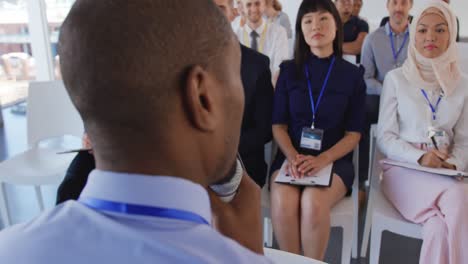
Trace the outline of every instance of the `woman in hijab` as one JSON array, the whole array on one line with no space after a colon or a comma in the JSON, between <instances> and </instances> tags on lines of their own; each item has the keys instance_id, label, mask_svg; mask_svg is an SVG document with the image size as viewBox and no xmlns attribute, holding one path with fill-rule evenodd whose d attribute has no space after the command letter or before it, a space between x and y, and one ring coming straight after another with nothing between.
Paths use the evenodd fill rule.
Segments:
<instances>
[{"instance_id":1,"label":"woman in hijab","mask_svg":"<svg viewBox=\"0 0 468 264\"><path fill-rule=\"evenodd\" d=\"M445 168L466 171L468 162L468 77L461 74L458 65L456 38L457 27L456 18L450 7L443 1L431 0L426 3L424 9L411 25L408 58L403 66L389 73L385 80L381 98L378 131L378 145L387 158L434 168ZM420 263L468 263L468 252L465 247L468 243L468 185L454 178L387 165L383 165L382 189L387 198L407 220L423 225L423 242Z\"/></svg>"}]
</instances>

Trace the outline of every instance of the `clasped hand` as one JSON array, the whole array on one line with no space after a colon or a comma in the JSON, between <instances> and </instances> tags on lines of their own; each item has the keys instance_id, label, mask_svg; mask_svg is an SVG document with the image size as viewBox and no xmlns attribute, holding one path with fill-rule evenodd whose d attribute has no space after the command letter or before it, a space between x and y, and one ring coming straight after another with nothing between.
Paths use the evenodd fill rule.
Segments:
<instances>
[{"instance_id":1,"label":"clasped hand","mask_svg":"<svg viewBox=\"0 0 468 264\"><path fill-rule=\"evenodd\" d=\"M324 155L315 156L298 154L296 156L289 158L286 169L288 174L295 178L302 178L308 176L312 176L316 175L318 171L319 171L332 162Z\"/></svg>"}]
</instances>

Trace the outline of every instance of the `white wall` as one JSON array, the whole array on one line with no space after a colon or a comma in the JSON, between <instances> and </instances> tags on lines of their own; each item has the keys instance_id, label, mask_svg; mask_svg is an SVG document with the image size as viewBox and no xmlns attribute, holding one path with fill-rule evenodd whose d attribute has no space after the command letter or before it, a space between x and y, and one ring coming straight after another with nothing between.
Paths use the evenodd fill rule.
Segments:
<instances>
[{"instance_id":1,"label":"white wall","mask_svg":"<svg viewBox=\"0 0 468 264\"><path fill-rule=\"evenodd\" d=\"M302 2L302 0L280 0L283 6L283 11L288 14L289 18L290 18L293 31L295 31L295 26L297 13L300 5Z\"/></svg>"},{"instance_id":2,"label":"white wall","mask_svg":"<svg viewBox=\"0 0 468 264\"><path fill-rule=\"evenodd\" d=\"M364 4L362 9L361 16L367 18L372 27L372 25L378 25L382 17L389 15L387 14L386 4L387 0L363 0ZM457 15L460 21L460 35L464 37L468 37L468 15L466 15L462 12L468 12L468 0L451 0L451 4ZM294 31L297 12L300 4L303 0L280 0L283 5L283 10L289 15ZM414 0L414 9L420 8L425 0Z\"/></svg>"}]
</instances>

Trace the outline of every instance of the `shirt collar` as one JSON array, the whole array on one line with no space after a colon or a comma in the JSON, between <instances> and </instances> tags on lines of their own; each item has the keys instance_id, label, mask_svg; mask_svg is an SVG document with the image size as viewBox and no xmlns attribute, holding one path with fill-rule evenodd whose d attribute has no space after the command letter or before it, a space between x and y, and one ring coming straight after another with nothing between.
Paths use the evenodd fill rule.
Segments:
<instances>
[{"instance_id":1,"label":"shirt collar","mask_svg":"<svg viewBox=\"0 0 468 264\"><path fill-rule=\"evenodd\" d=\"M349 23L350 24L354 24L356 23L356 19L359 19L355 16L354 15L350 16L350 17L346 23L343 24L345 25Z\"/></svg>"},{"instance_id":2,"label":"shirt collar","mask_svg":"<svg viewBox=\"0 0 468 264\"><path fill-rule=\"evenodd\" d=\"M266 27L266 19L262 18L262 23L255 31L260 35L262 34ZM250 37L250 33L254 30L250 28L246 22L245 27L245 28L247 32L249 35Z\"/></svg>"},{"instance_id":3,"label":"shirt collar","mask_svg":"<svg viewBox=\"0 0 468 264\"><path fill-rule=\"evenodd\" d=\"M403 35L408 33L409 31L409 23L407 26L405 31L401 33L397 34L393 32L390 25L390 21L388 21L385 26L386 35L388 36L391 32L393 36L402 35L403 33Z\"/></svg>"},{"instance_id":4,"label":"shirt collar","mask_svg":"<svg viewBox=\"0 0 468 264\"><path fill-rule=\"evenodd\" d=\"M310 51L310 55L308 57L308 62L311 63L314 61L323 61L327 62L331 60L335 55L334 51L330 56L322 58L317 57L316 55L311 52Z\"/></svg>"},{"instance_id":5,"label":"shirt collar","mask_svg":"<svg viewBox=\"0 0 468 264\"><path fill-rule=\"evenodd\" d=\"M161 207L182 210L194 213L204 218L207 222L211 224L211 210L209 198L207 191L200 185L181 178L165 176L157 176L114 172L98 170L93 170L89 175L87 183L80 196L81 197L101 199L116 202L135 204L144 206Z\"/></svg>"}]
</instances>

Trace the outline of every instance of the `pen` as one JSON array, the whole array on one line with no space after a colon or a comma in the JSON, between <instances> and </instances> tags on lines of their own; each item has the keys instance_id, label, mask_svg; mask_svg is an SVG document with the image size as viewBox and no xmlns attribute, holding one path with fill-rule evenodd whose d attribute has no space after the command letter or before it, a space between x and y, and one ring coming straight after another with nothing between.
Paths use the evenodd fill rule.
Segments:
<instances>
[{"instance_id":1,"label":"pen","mask_svg":"<svg viewBox=\"0 0 468 264\"><path fill-rule=\"evenodd\" d=\"M57 152L57 154L67 154L72 153L85 152L92 151L91 147L90 149L77 149L69 150L65 151Z\"/></svg>"},{"instance_id":2,"label":"pen","mask_svg":"<svg viewBox=\"0 0 468 264\"><path fill-rule=\"evenodd\" d=\"M431 139L434 146L436 150L440 150L439 149L438 147L435 139L434 136L431 136Z\"/></svg>"}]
</instances>

